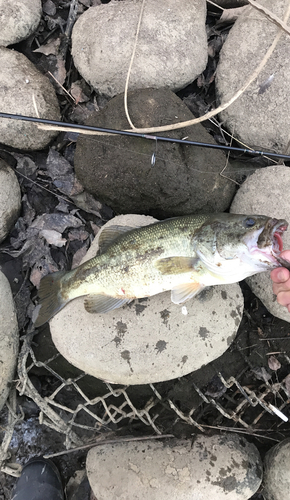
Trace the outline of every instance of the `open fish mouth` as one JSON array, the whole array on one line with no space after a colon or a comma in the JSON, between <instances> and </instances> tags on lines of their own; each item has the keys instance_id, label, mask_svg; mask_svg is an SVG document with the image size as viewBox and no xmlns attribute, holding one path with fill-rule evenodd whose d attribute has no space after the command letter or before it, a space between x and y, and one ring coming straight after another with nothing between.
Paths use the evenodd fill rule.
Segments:
<instances>
[{"instance_id":1,"label":"open fish mouth","mask_svg":"<svg viewBox=\"0 0 290 500\"><path fill-rule=\"evenodd\" d=\"M267 221L264 228L260 234L257 241L257 247L262 253L267 254L272 262L278 261L279 264L284 266L286 262L288 268L290 268L290 263L289 263L280 257L280 254L283 250L283 242L282 238L283 234L288 228L288 224L286 220L278 220L274 218Z\"/></svg>"}]
</instances>

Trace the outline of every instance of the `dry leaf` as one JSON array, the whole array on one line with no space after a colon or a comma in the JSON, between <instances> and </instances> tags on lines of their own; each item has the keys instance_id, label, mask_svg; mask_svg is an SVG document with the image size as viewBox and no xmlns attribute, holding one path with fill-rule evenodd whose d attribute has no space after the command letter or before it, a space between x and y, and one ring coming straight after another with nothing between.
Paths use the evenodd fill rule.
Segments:
<instances>
[{"instance_id":1,"label":"dry leaf","mask_svg":"<svg viewBox=\"0 0 290 500\"><path fill-rule=\"evenodd\" d=\"M74 98L76 102L76 104L86 102L88 102L90 98L83 90L81 81L77 81L71 84L70 93Z\"/></svg>"},{"instance_id":2,"label":"dry leaf","mask_svg":"<svg viewBox=\"0 0 290 500\"><path fill-rule=\"evenodd\" d=\"M228 9L224 9L224 10L220 18L216 24L216 26L218 26L222 24L230 24L235 22L237 18L241 15L248 6L243 6L241 7L234 8Z\"/></svg>"},{"instance_id":3,"label":"dry leaf","mask_svg":"<svg viewBox=\"0 0 290 500\"><path fill-rule=\"evenodd\" d=\"M60 43L60 39L58 38L55 39L49 42L45 45L42 45L38 48L32 52L41 53L47 56L52 54L53 55L57 56L59 49Z\"/></svg>"},{"instance_id":4,"label":"dry leaf","mask_svg":"<svg viewBox=\"0 0 290 500\"><path fill-rule=\"evenodd\" d=\"M271 370L276 371L280 369L281 368L281 364L276 357L272 355L272 356L269 357L268 361L268 365Z\"/></svg>"},{"instance_id":5,"label":"dry leaf","mask_svg":"<svg viewBox=\"0 0 290 500\"><path fill-rule=\"evenodd\" d=\"M252 373L255 375L256 379L264 381L266 383L271 379L271 375L268 372L264 367L259 367L251 369Z\"/></svg>"},{"instance_id":6,"label":"dry leaf","mask_svg":"<svg viewBox=\"0 0 290 500\"><path fill-rule=\"evenodd\" d=\"M290 396L290 374L288 374L283 381L287 392Z\"/></svg>"},{"instance_id":7,"label":"dry leaf","mask_svg":"<svg viewBox=\"0 0 290 500\"><path fill-rule=\"evenodd\" d=\"M57 247L61 247L64 246L67 240L64 237L63 239L60 232L53 230L43 230L38 234L46 240L48 244L53 245Z\"/></svg>"},{"instance_id":8,"label":"dry leaf","mask_svg":"<svg viewBox=\"0 0 290 500\"><path fill-rule=\"evenodd\" d=\"M78 250L76 252L73 257L72 264L71 268L74 269L78 266L79 266L82 260L86 254L88 249L88 245L86 244Z\"/></svg>"}]
</instances>

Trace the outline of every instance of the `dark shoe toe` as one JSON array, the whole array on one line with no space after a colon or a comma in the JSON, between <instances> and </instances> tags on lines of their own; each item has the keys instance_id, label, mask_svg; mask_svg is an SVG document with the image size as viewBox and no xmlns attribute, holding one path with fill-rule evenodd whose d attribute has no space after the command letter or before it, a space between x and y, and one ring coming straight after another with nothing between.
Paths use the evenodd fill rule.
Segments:
<instances>
[{"instance_id":1,"label":"dark shoe toe","mask_svg":"<svg viewBox=\"0 0 290 500\"><path fill-rule=\"evenodd\" d=\"M24 466L21 474L12 492L12 500L64 500L63 490L59 473L55 465L51 461L40 457L32 459Z\"/></svg>"}]
</instances>

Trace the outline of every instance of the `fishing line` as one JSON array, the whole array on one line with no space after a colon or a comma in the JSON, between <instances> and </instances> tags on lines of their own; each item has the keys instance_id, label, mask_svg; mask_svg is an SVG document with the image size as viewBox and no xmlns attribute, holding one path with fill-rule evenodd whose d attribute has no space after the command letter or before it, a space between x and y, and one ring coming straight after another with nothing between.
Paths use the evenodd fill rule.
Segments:
<instances>
[{"instance_id":1,"label":"fishing line","mask_svg":"<svg viewBox=\"0 0 290 500\"><path fill-rule=\"evenodd\" d=\"M54 120L44 119L15 114L0 112L0 118L12 119L31 122L54 126L59 128L63 131L78 130L83 132L86 131L94 133L89 135L100 134L98 133L105 134L120 135L132 137L143 138L143 139L189 145L200 147L204 147L212 149L217 149L230 152L230 151L242 154L248 154L254 156L268 156L271 158L290 160L290 155L262 151L245 148L241 148L230 146L193 141L186 139L180 139L146 134L123 130L111 129L100 127L84 125L73 124Z\"/></svg>"}]
</instances>

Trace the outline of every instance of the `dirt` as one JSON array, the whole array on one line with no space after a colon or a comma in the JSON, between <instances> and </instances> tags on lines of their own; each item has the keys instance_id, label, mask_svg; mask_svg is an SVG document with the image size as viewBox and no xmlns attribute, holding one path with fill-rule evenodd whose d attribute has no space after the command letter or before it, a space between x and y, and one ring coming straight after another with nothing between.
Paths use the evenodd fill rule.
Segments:
<instances>
[{"instance_id":1,"label":"dirt","mask_svg":"<svg viewBox=\"0 0 290 500\"><path fill-rule=\"evenodd\" d=\"M106 398L106 404L121 407L129 414L132 408L140 410L153 398L154 404L148 414L160 432L191 438L195 432L219 432L223 430L243 432L248 439L256 444L262 455L274 444L290 436L289 426L278 416L265 410L257 400L282 408L283 414L290 417L289 401L283 387L289 391L290 354L290 324L272 316L252 293L246 284L242 283L245 302L244 316L236 338L225 354L205 367L180 379L154 385L154 389L160 396L160 400L150 386L130 387L116 397L115 388L86 376L70 365L58 354L52 343L48 326L42 327L32 340L31 348L38 363L28 356L26 366L32 365L29 375L37 392L44 398L52 398L60 405L59 414L67 423L71 415L66 409L86 402L82 393L91 401L98 395ZM16 172L22 191L22 213L10 235L0 247L0 267L9 280L16 303L22 344L30 336L32 313L37 300L37 286L42 276L57 269L68 269L78 264L100 227L114 215L112 209L88 197L80 204L81 187L77 186L72 167L76 138L74 134L61 133L48 150L26 153L1 145L0 155ZM54 14L50 14L48 2L39 28L36 33L13 48L23 53L44 73L58 74L61 57L65 72L62 84L77 97L77 106L52 78L58 97L64 121L83 123L93 109L101 109L106 101L88 86L74 68L69 49L69 39L61 48L61 52L47 56L40 52L32 52L50 40L57 42L62 36L62 25L68 17L70 2L54 1L56 9ZM23 465L30 458L37 455L56 453L65 450L64 434L39 423L40 409L32 398L18 393L16 414L22 419L16 424L10 445L7 463L16 462ZM178 94L197 117L215 105L214 77L219 51L231 25L215 26L221 14L211 6L208 15L208 25L210 56L207 70L191 85ZM77 428L77 435L83 439L94 438L106 431L121 439L123 435L140 436L154 433L154 428L140 418L122 418L118 424L109 419L101 399L97 404L91 403L90 409L108 424L98 426L90 414L84 411L78 413L76 420L82 427ZM75 472L85 467L86 449L53 458L59 468L65 485ZM0 500L10 498L15 478L7 474L0 473ZM59 233L54 242L65 240L63 247L39 239L39 232L44 226ZM228 143L218 123L205 122L205 126L218 143ZM239 155L237 166L245 161L250 174L254 168L267 165L264 159L251 159ZM66 171L65 179L58 175L55 168L60 160ZM4 407L0 416L2 429L7 425L7 411ZM83 10L93 3L88 0L79 3L79 9ZM65 379L69 381L55 397L51 397ZM235 376L234 384L226 388L223 381ZM244 166L238 178L242 182L246 176ZM252 499L262 499L260 491ZM59 214L52 219L46 215ZM201 428L191 422L191 417Z\"/></svg>"}]
</instances>

